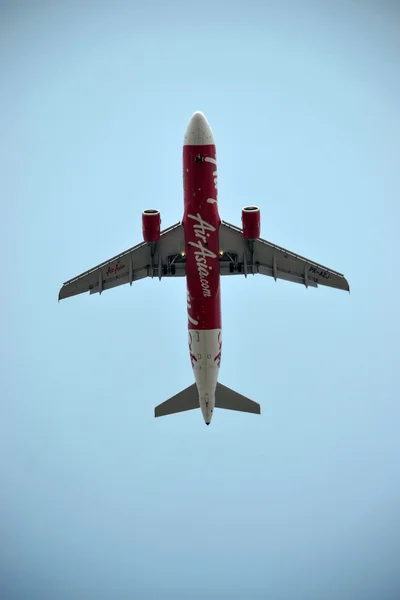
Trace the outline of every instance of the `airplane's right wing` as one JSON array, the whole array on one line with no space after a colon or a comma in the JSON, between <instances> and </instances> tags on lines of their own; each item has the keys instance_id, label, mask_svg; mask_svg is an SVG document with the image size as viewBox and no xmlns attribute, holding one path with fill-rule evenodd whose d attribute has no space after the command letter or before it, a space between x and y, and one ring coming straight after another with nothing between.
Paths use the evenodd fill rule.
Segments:
<instances>
[{"instance_id":1,"label":"airplane's right wing","mask_svg":"<svg viewBox=\"0 0 400 600\"><path fill-rule=\"evenodd\" d=\"M111 288L128 283L132 283L143 278L156 276L160 279L165 276L186 276L186 264L184 254L184 233L182 224L178 223L161 232L159 241L153 244L143 242L64 283L59 293L59 300L79 294L87 292L91 294L100 293Z\"/></svg>"},{"instance_id":2,"label":"airplane's right wing","mask_svg":"<svg viewBox=\"0 0 400 600\"><path fill-rule=\"evenodd\" d=\"M245 274L245 276L258 273L272 277L302 284L306 286L315 287L322 285L344 290L350 291L350 287L344 275L260 238L253 240L248 240L244 237L242 229L223 221L220 226L220 246L221 250L220 267L221 275Z\"/></svg>"}]
</instances>

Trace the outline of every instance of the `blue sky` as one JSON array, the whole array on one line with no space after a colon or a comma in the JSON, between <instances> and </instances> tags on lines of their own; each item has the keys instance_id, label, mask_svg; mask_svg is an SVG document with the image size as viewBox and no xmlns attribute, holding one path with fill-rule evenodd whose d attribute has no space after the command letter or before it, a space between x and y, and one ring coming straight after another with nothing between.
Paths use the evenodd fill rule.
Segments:
<instances>
[{"instance_id":1,"label":"blue sky","mask_svg":"<svg viewBox=\"0 0 400 600\"><path fill-rule=\"evenodd\" d=\"M0 6L0 122L2 274L0 360L0 597L5 600L170 599L394 600L400 596L399 545L399 282L398 276L400 95L398 71L400 11L395 2L245 2L104 3L100 4L2 2ZM263 277L222 280L223 350L220 381L262 404L262 417L219 411L208 429L198 411L155 420L152 408L193 382L187 347L185 281L147 280L93 297L83 296L56 303L62 282L141 241L141 210L159 207L164 228L180 220L183 212L181 165L183 133L193 111L202 109L212 126L217 145L220 213L223 219L239 225L242 205L256 202L261 208L263 237L346 274L352 294L329 289L309 289Z\"/></svg>"}]
</instances>

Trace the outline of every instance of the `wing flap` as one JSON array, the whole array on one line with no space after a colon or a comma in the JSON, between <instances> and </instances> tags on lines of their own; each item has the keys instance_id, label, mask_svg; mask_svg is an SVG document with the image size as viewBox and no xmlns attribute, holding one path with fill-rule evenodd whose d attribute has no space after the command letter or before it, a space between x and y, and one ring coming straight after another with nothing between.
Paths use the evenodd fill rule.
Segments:
<instances>
[{"instance_id":1,"label":"wing flap","mask_svg":"<svg viewBox=\"0 0 400 600\"><path fill-rule=\"evenodd\" d=\"M102 287L102 292L106 291L115 287L129 283L130 283L130 279L128 273L120 277L109 280L103 282ZM148 277L148 272L147 268L135 271L132 276L132 282ZM89 290L90 294L95 294L100 292L100 284L99 283Z\"/></svg>"},{"instance_id":2,"label":"wing flap","mask_svg":"<svg viewBox=\"0 0 400 600\"><path fill-rule=\"evenodd\" d=\"M258 267L258 272L261 274L296 283L305 285L305 280L304 276L300 276L293 273L287 272L282 271L277 269L274 276L274 271L272 267L268 267L260 264ZM308 286L318 288L318 283L311 279L308 279Z\"/></svg>"}]
</instances>

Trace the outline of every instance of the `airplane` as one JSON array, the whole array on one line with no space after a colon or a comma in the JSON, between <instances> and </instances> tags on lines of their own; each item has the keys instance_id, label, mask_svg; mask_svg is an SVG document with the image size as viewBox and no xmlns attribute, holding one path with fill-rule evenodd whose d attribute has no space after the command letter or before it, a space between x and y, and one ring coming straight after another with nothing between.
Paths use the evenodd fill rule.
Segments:
<instances>
[{"instance_id":1,"label":"airplane","mask_svg":"<svg viewBox=\"0 0 400 600\"><path fill-rule=\"evenodd\" d=\"M155 417L163 416L200 408L206 425L210 424L215 408L227 409L255 414L261 414L260 405L218 382L222 348L220 276L259 274L316 288L320 285L351 291L344 275L260 238L260 208L254 205L242 207L242 228L221 220L218 209L216 148L213 134L206 118L201 112L195 112L190 119L184 136L183 161L184 212L182 221L161 231L160 210L148 209L142 211L142 224L143 242L64 283L59 292L59 300L86 292L97 294L127 283L132 284L146 277L157 277L160 281L164 278L186 277L188 333L189 352L195 383L156 407Z\"/></svg>"}]
</instances>

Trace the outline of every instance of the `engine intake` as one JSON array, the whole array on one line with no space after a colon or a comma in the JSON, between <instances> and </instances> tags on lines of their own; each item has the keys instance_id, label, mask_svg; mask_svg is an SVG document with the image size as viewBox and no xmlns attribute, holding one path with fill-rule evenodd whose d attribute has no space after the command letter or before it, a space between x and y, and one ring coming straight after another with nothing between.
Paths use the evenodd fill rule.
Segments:
<instances>
[{"instance_id":1,"label":"engine intake","mask_svg":"<svg viewBox=\"0 0 400 600\"><path fill-rule=\"evenodd\" d=\"M259 207L255 206L247 206L242 209L242 222L243 234L246 239L256 239L260 237L260 211Z\"/></svg>"},{"instance_id":2,"label":"engine intake","mask_svg":"<svg viewBox=\"0 0 400 600\"><path fill-rule=\"evenodd\" d=\"M161 223L160 212L155 209L147 209L142 212L142 226L143 238L145 242L150 243L157 242L160 238L160 227Z\"/></svg>"}]
</instances>

